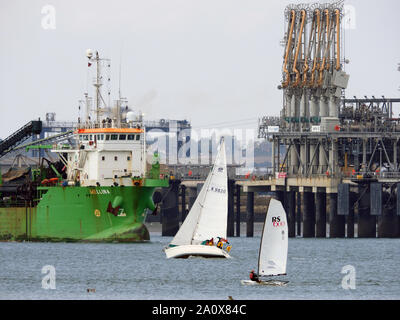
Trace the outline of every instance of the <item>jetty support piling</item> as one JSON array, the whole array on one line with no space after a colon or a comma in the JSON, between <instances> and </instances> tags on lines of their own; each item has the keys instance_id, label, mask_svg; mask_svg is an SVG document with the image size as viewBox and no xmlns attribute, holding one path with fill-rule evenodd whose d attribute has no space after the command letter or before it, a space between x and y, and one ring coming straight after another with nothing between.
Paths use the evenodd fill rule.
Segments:
<instances>
[{"instance_id":1,"label":"jetty support piling","mask_svg":"<svg viewBox=\"0 0 400 320\"><path fill-rule=\"evenodd\" d=\"M326 193L320 192L316 192L315 195L315 204L316 226L316 237L319 238L325 238L326 236L326 220L327 222L326 215Z\"/></svg>"},{"instance_id":2,"label":"jetty support piling","mask_svg":"<svg viewBox=\"0 0 400 320\"><path fill-rule=\"evenodd\" d=\"M327 195L327 206L329 217L329 237L332 238L344 238L345 236L345 216L343 215L338 215L338 194L336 193L330 193L328 194Z\"/></svg>"},{"instance_id":3,"label":"jetty support piling","mask_svg":"<svg viewBox=\"0 0 400 320\"><path fill-rule=\"evenodd\" d=\"M163 191L166 192L163 200L161 205L162 225L162 236L175 236L175 235L179 229L179 190L180 180L170 180L170 189Z\"/></svg>"},{"instance_id":4,"label":"jetty support piling","mask_svg":"<svg viewBox=\"0 0 400 320\"><path fill-rule=\"evenodd\" d=\"M228 182L228 215L227 220L228 218L227 225L227 237L233 237L234 235L234 202L235 184L234 180L229 179Z\"/></svg>"},{"instance_id":5,"label":"jetty support piling","mask_svg":"<svg viewBox=\"0 0 400 320\"><path fill-rule=\"evenodd\" d=\"M285 207L287 214L288 230L288 234L289 238L294 238L296 235L296 230L295 209L295 193L292 189L291 191L285 192Z\"/></svg>"},{"instance_id":6,"label":"jetty support piling","mask_svg":"<svg viewBox=\"0 0 400 320\"><path fill-rule=\"evenodd\" d=\"M181 203L181 222L184 222L185 219L188 212L187 213L186 202L186 187L185 185L181 185L180 187Z\"/></svg>"},{"instance_id":7,"label":"jetty support piling","mask_svg":"<svg viewBox=\"0 0 400 320\"><path fill-rule=\"evenodd\" d=\"M396 237L396 227L397 221L396 210L395 206L387 201L390 196L391 188L384 193L382 189L382 184L377 183L375 184L371 184L371 196L374 193L378 194L371 199L371 211L377 211L378 233L378 238L392 238ZM381 204L380 210L376 207L372 207L373 198L381 199L375 202L380 202ZM379 206L379 203L376 203L375 206Z\"/></svg>"},{"instance_id":8,"label":"jetty support piling","mask_svg":"<svg viewBox=\"0 0 400 320\"><path fill-rule=\"evenodd\" d=\"M240 185L236 185L236 237L240 237L240 233L241 217L241 203L240 199L241 193L241 187Z\"/></svg>"},{"instance_id":9,"label":"jetty support piling","mask_svg":"<svg viewBox=\"0 0 400 320\"><path fill-rule=\"evenodd\" d=\"M296 192L296 235L300 237L302 234L302 224L301 222L302 220L301 215L302 217L301 206L301 197L300 192Z\"/></svg>"},{"instance_id":10,"label":"jetty support piling","mask_svg":"<svg viewBox=\"0 0 400 320\"><path fill-rule=\"evenodd\" d=\"M253 237L254 235L254 192L247 192L246 212L246 236L249 237Z\"/></svg>"},{"instance_id":11,"label":"jetty support piling","mask_svg":"<svg viewBox=\"0 0 400 320\"><path fill-rule=\"evenodd\" d=\"M303 237L306 238L311 238L315 237L315 207L313 199L313 193L309 192L302 192L300 193L301 197L302 215L303 225Z\"/></svg>"},{"instance_id":12,"label":"jetty support piling","mask_svg":"<svg viewBox=\"0 0 400 320\"><path fill-rule=\"evenodd\" d=\"M346 234L347 238L354 238L355 236L355 194L350 192L349 197L349 211L347 216L345 217L346 221Z\"/></svg>"},{"instance_id":13,"label":"jetty support piling","mask_svg":"<svg viewBox=\"0 0 400 320\"><path fill-rule=\"evenodd\" d=\"M360 196L358 208L358 231L357 238L376 238L376 216L371 215L370 204L371 206L370 194L368 186L363 186L359 193L362 196Z\"/></svg>"}]
</instances>

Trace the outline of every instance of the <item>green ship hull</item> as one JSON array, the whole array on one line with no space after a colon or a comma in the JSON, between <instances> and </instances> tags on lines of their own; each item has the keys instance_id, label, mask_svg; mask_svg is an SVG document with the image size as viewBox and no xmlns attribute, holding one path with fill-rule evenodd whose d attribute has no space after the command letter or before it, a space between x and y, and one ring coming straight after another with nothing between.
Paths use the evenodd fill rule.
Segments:
<instances>
[{"instance_id":1,"label":"green ship hull","mask_svg":"<svg viewBox=\"0 0 400 320\"><path fill-rule=\"evenodd\" d=\"M21 241L100 242L132 242L149 240L149 233L144 223L146 209L153 211L155 207L152 197L155 187L168 187L168 180L144 179L141 185L135 186L100 187L83 187L73 186L65 187L59 186L38 188L39 199L36 206L11 207L0 207L0 241Z\"/></svg>"}]
</instances>

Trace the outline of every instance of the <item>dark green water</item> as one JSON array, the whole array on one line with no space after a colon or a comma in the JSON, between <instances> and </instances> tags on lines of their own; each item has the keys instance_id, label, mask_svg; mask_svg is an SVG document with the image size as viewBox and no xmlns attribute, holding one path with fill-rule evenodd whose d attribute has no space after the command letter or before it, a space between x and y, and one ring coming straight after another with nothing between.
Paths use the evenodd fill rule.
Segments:
<instances>
[{"instance_id":1,"label":"dark green water","mask_svg":"<svg viewBox=\"0 0 400 320\"><path fill-rule=\"evenodd\" d=\"M231 254L233 258L228 260L194 258L185 260L175 259L167 260L162 249L172 239L154 234L150 243L134 244L81 244L59 243L0 243L0 299L226 299L230 296L237 299L400 299L400 239L289 239L288 274L284 279L290 281L286 287L242 286L239 280L248 278L249 271L256 268L260 238L230 238L233 247ZM54 265L56 272L56 290L42 289L42 279L45 275L40 272L45 265ZM355 266L356 274L354 290L344 290L341 285L344 275L340 272L345 265ZM95 292L87 292L88 288L95 288Z\"/></svg>"}]
</instances>

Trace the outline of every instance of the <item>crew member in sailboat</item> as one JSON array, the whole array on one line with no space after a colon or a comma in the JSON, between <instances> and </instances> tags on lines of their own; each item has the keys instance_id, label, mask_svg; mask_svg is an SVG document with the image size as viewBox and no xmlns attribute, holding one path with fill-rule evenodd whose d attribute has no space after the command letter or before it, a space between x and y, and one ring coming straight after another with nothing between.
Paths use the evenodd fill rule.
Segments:
<instances>
[{"instance_id":1,"label":"crew member in sailboat","mask_svg":"<svg viewBox=\"0 0 400 320\"><path fill-rule=\"evenodd\" d=\"M250 275L250 280L257 282L261 282L260 281L257 274L256 274L254 270L251 270Z\"/></svg>"}]
</instances>

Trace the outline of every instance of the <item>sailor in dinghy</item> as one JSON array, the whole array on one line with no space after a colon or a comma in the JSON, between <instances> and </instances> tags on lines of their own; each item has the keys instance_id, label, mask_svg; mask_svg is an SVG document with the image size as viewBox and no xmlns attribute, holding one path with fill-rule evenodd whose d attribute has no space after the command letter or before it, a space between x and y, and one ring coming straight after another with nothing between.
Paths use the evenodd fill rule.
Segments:
<instances>
[{"instance_id":1,"label":"sailor in dinghy","mask_svg":"<svg viewBox=\"0 0 400 320\"><path fill-rule=\"evenodd\" d=\"M279 201L271 197L266 216L261 239L260 246L258 264L258 274L254 273L254 269L250 274L250 280L242 280L241 283L245 285L272 285L279 286L286 285L289 281L265 280L261 278L263 277L281 276L286 275L286 269L288 246L288 231L286 213L280 201Z\"/></svg>"},{"instance_id":2,"label":"sailor in dinghy","mask_svg":"<svg viewBox=\"0 0 400 320\"><path fill-rule=\"evenodd\" d=\"M227 183L227 170L225 146L224 140L222 137L214 165L207 178L196 200L177 233L167 248L164 249L167 258L187 258L190 256L195 256L211 258L230 258L229 253L231 246L229 245L224 248L224 242L228 244L226 239L227 227L227 214L228 210ZM216 246L214 243L214 239L219 239Z\"/></svg>"}]
</instances>

